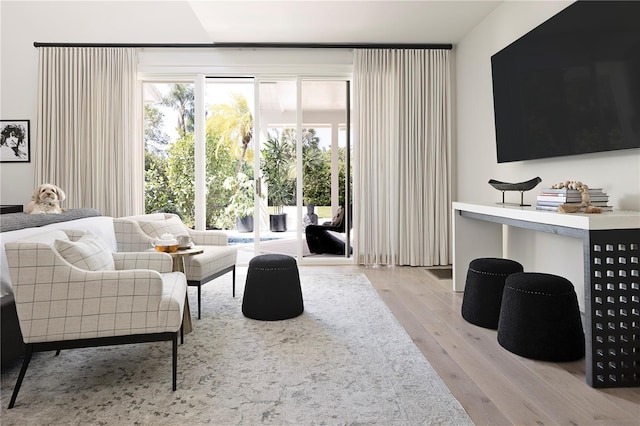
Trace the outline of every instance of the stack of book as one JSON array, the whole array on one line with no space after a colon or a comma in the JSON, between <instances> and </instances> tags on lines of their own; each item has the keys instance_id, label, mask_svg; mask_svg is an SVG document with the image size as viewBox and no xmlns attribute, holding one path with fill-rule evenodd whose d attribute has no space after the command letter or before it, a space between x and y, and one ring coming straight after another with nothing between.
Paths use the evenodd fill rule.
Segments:
<instances>
[{"instance_id":1,"label":"stack of book","mask_svg":"<svg viewBox=\"0 0 640 426\"><path fill-rule=\"evenodd\" d=\"M558 206L562 204L573 204L578 205L582 203L582 195L578 190L565 188L557 189L548 188L543 190L544 191L537 196L537 201L536 208L539 210L557 211ZM599 207L606 211L611 211L612 207L608 205L609 196L600 188L589 188L589 193L590 201L592 206Z\"/></svg>"}]
</instances>

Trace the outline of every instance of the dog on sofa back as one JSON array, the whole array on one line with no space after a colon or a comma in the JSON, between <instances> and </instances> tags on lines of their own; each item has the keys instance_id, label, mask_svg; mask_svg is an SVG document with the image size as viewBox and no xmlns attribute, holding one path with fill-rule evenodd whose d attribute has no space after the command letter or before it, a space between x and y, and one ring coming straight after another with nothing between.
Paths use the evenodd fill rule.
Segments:
<instances>
[{"instance_id":1,"label":"dog on sofa back","mask_svg":"<svg viewBox=\"0 0 640 426\"><path fill-rule=\"evenodd\" d=\"M55 185L46 183L38 186L34 191L32 195L32 200L28 205L26 209L26 213L33 214L60 214L64 210L59 206L60 202L66 199L66 194L62 189Z\"/></svg>"}]
</instances>

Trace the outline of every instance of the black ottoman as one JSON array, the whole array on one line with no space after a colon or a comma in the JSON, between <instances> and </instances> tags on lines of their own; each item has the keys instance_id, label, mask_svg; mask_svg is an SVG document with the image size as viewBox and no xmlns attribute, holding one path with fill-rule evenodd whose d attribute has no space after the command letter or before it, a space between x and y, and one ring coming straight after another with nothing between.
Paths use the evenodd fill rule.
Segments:
<instances>
[{"instance_id":1,"label":"black ottoman","mask_svg":"<svg viewBox=\"0 0 640 426\"><path fill-rule=\"evenodd\" d=\"M562 277L550 274L538 273L517 273L508 277L505 284L497 336L499 344L511 352L524 357L539 360L560 362L581 359L585 353L585 340L576 293L571 282Z\"/></svg>"},{"instance_id":2,"label":"black ottoman","mask_svg":"<svg viewBox=\"0 0 640 426\"><path fill-rule=\"evenodd\" d=\"M303 313L304 309L298 269L295 259L290 256L278 254L269 254L253 257L249 263L242 305L242 313L248 318L271 321L288 319L298 316Z\"/></svg>"},{"instance_id":3,"label":"black ottoman","mask_svg":"<svg viewBox=\"0 0 640 426\"><path fill-rule=\"evenodd\" d=\"M511 274L523 271L523 266L514 260L498 258L479 258L470 262L466 280L461 311L464 319L472 324L491 329L497 329L504 286L506 278Z\"/></svg>"}]
</instances>

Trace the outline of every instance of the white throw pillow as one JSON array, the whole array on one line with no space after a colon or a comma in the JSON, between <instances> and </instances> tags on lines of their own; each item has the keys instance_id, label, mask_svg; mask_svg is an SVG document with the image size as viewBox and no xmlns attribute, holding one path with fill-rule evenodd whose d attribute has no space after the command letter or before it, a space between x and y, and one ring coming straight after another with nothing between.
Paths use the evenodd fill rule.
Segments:
<instances>
[{"instance_id":1,"label":"white throw pillow","mask_svg":"<svg viewBox=\"0 0 640 426\"><path fill-rule=\"evenodd\" d=\"M189 236L188 229L178 217L172 217L165 220L154 220L146 221L138 220L138 223L145 234L153 238L158 238L167 233L171 234L175 237L182 236Z\"/></svg>"},{"instance_id":2,"label":"white throw pillow","mask_svg":"<svg viewBox=\"0 0 640 426\"><path fill-rule=\"evenodd\" d=\"M108 270L115 270L115 265L112 253L104 242L95 234L87 230L84 235L76 241L62 240L56 240L53 245L63 258L73 265L81 269L93 271Z\"/></svg>"}]
</instances>

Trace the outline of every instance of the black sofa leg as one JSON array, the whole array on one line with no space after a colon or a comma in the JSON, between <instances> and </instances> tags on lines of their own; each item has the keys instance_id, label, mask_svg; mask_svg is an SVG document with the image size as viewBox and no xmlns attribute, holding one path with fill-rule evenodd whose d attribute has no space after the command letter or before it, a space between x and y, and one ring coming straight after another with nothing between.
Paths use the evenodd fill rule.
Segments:
<instances>
[{"instance_id":1,"label":"black sofa leg","mask_svg":"<svg viewBox=\"0 0 640 426\"><path fill-rule=\"evenodd\" d=\"M201 318L201 283L199 283L198 286L198 320L202 319Z\"/></svg>"},{"instance_id":2,"label":"black sofa leg","mask_svg":"<svg viewBox=\"0 0 640 426\"><path fill-rule=\"evenodd\" d=\"M178 346L177 341L177 335L178 333L176 332L172 340L172 385L173 391L176 391L177 387L177 350Z\"/></svg>"},{"instance_id":3,"label":"black sofa leg","mask_svg":"<svg viewBox=\"0 0 640 426\"><path fill-rule=\"evenodd\" d=\"M11 398L8 408L9 409L13 408L19 391L27 369L31 359L32 353L32 344L27 344L24 358L22 366Z\"/></svg>"},{"instance_id":4,"label":"black sofa leg","mask_svg":"<svg viewBox=\"0 0 640 426\"><path fill-rule=\"evenodd\" d=\"M232 296L235 298L236 277L236 269L235 264L232 271Z\"/></svg>"}]
</instances>

